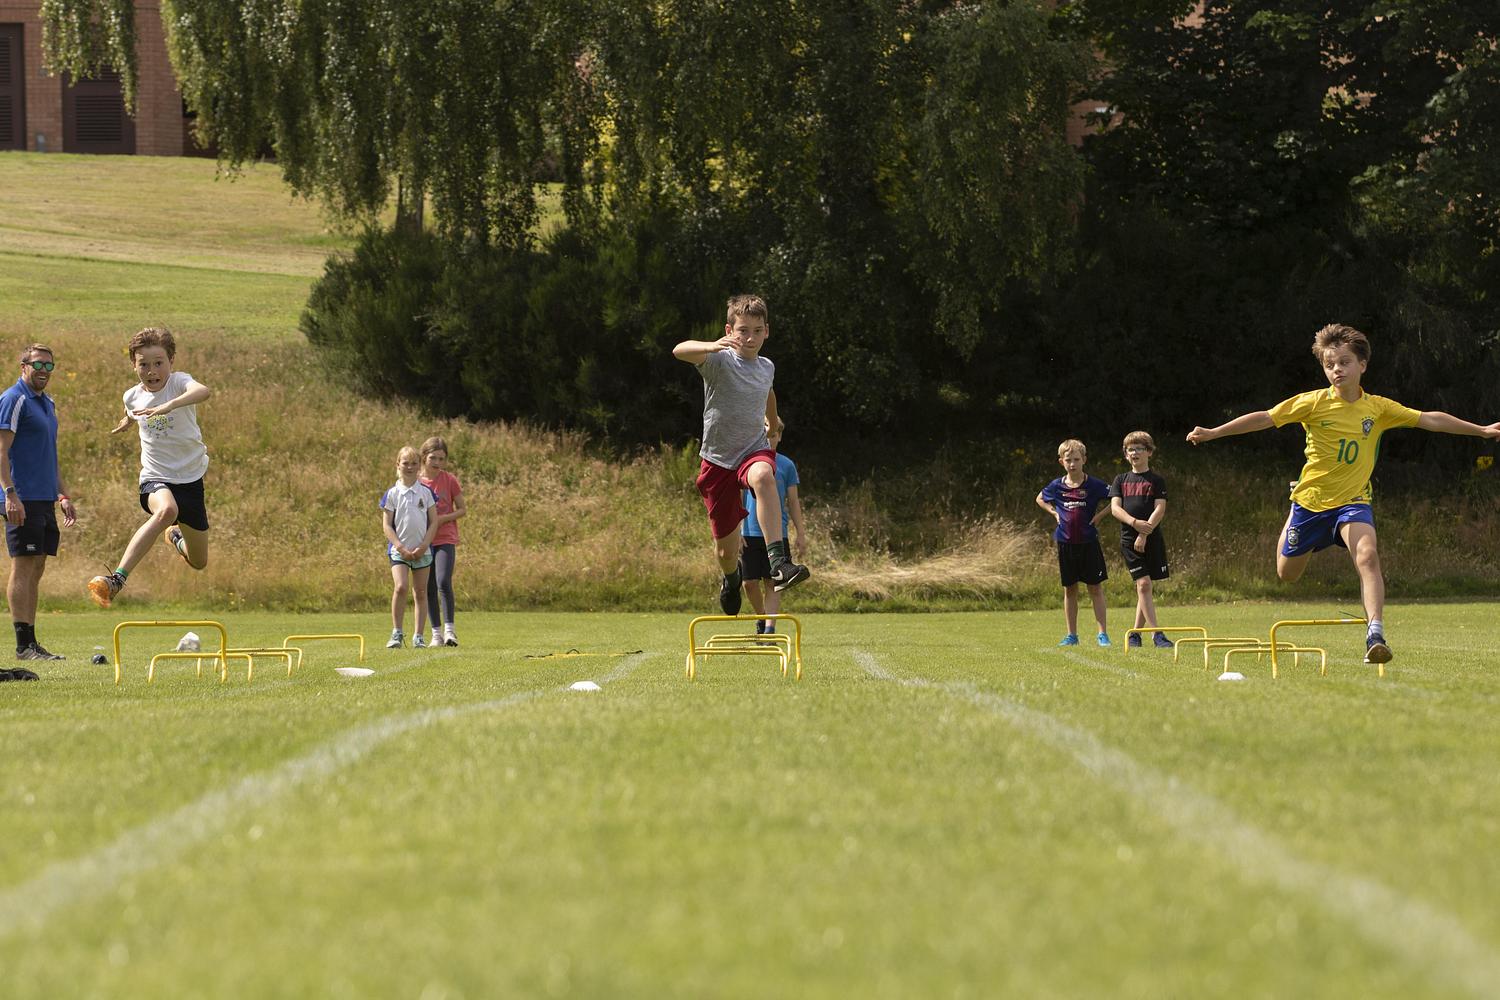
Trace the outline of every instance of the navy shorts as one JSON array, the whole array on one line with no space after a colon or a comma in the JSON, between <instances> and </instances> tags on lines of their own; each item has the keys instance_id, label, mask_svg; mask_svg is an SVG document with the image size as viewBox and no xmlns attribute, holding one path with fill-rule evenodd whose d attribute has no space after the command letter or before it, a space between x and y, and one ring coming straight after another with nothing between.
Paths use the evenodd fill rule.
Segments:
<instances>
[{"instance_id":1,"label":"navy shorts","mask_svg":"<svg viewBox=\"0 0 1500 1000\"><path fill-rule=\"evenodd\" d=\"M1088 585L1101 584L1107 577L1107 570L1101 548L1097 541L1086 543L1075 543L1057 542L1058 558L1062 586L1069 587L1081 582Z\"/></svg>"},{"instance_id":2,"label":"navy shorts","mask_svg":"<svg viewBox=\"0 0 1500 1000\"><path fill-rule=\"evenodd\" d=\"M140 483L140 506L150 514L149 498L152 493L163 490L170 490L178 508L178 516L176 522L199 531L207 531L209 527L206 511L205 495L203 479L187 483L171 483L159 480L148 480Z\"/></svg>"},{"instance_id":3,"label":"navy shorts","mask_svg":"<svg viewBox=\"0 0 1500 1000\"><path fill-rule=\"evenodd\" d=\"M19 526L6 523L6 535L8 550L11 557L40 555L53 556L59 552L60 534L53 501L39 500L22 501L25 513L25 522Z\"/></svg>"},{"instance_id":4,"label":"navy shorts","mask_svg":"<svg viewBox=\"0 0 1500 1000\"><path fill-rule=\"evenodd\" d=\"M1148 535L1144 552L1137 552L1132 541L1127 543L1122 536L1121 553L1130 576L1134 581L1148 575L1152 580L1166 579L1170 575L1164 538L1158 530Z\"/></svg>"},{"instance_id":5,"label":"navy shorts","mask_svg":"<svg viewBox=\"0 0 1500 1000\"><path fill-rule=\"evenodd\" d=\"M766 542L762 536L743 536L740 566L742 581L755 581L771 579L771 570Z\"/></svg>"},{"instance_id":6,"label":"navy shorts","mask_svg":"<svg viewBox=\"0 0 1500 1000\"><path fill-rule=\"evenodd\" d=\"M1320 551L1334 545L1347 548L1339 529L1346 523L1364 523L1374 526L1373 512L1369 504L1349 504L1323 511L1309 511L1294 502L1291 509L1291 516L1281 554L1290 557Z\"/></svg>"}]
</instances>

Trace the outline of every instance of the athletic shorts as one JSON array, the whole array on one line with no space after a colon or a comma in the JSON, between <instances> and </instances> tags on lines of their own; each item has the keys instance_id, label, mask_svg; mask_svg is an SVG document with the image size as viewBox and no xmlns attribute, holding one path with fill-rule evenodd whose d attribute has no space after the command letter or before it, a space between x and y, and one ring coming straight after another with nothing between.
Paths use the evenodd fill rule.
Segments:
<instances>
[{"instance_id":1,"label":"athletic shorts","mask_svg":"<svg viewBox=\"0 0 1500 1000\"><path fill-rule=\"evenodd\" d=\"M22 502L26 518L21 526L6 523L6 537L9 554L13 557L38 555L53 556L59 552L60 534L53 501L39 500L26 500Z\"/></svg>"},{"instance_id":2,"label":"athletic shorts","mask_svg":"<svg viewBox=\"0 0 1500 1000\"><path fill-rule=\"evenodd\" d=\"M760 536L744 536L740 559L741 580L750 581L768 580L771 576L771 568L765 539Z\"/></svg>"},{"instance_id":3,"label":"athletic shorts","mask_svg":"<svg viewBox=\"0 0 1500 1000\"><path fill-rule=\"evenodd\" d=\"M1075 543L1057 542L1058 558L1062 586L1069 587L1081 582L1088 585L1100 584L1107 579L1107 571L1101 548L1097 541L1086 543Z\"/></svg>"},{"instance_id":4,"label":"athletic shorts","mask_svg":"<svg viewBox=\"0 0 1500 1000\"><path fill-rule=\"evenodd\" d=\"M387 544L387 555L391 565L405 565L414 570L430 567L434 560L434 554L431 547L421 556L413 560L402 559L397 553L395 546Z\"/></svg>"},{"instance_id":5,"label":"athletic shorts","mask_svg":"<svg viewBox=\"0 0 1500 1000\"><path fill-rule=\"evenodd\" d=\"M1334 545L1347 547L1339 532L1345 523L1364 523L1374 526L1373 512L1368 503L1349 504L1323 511L1309 511L1294 502L1291 507L1291 517L1281 551L1284 556L1297 556L1322 550Z\"/></svg>"},{"instance_id":6,"label":"athletic shorts","mask_svg":"<svg viewBox=\"0 0 1500 1000\"><path fill-rule=\"evenodd\" d=\"M1127 569L1132 580L1138 580L1147 575L1153 580L1164 580L1170 575L1164 538L1158 530L1148 535L1144 553L1136 552L1133 541L1125 542L1122 536L1121 553Z\"/></svg>"},{"instance_id":7,"label":"athletic shorts","mask_svg":"<svg viewBox=\"0 0 1500 1000\"><path fill-rule=\"evenodd\" d=\"M746 456L733 471L703 459L695 485L707 509L714 539L724 538L739 528L748 512L742 503L742 490L748 488L747 475L750 468L755 462L765 461L775 468L775 452L770 449L761 449Z\"/></svg>"},{"instance_id":8,"label":"athletic shorts","mask_svg":"<svg viewBox=\"0 0 1500 1000\"><path fill-rule=\"evenodd\" d=\"M149 498L151 494L163 490L170 491L178 508L176 523L201 531L210 530L206 512L205 494L203 479L187 483L171 483L160 480L148 480L140 483L140 506L150 514Z\"/></svg>"}]
</instances>

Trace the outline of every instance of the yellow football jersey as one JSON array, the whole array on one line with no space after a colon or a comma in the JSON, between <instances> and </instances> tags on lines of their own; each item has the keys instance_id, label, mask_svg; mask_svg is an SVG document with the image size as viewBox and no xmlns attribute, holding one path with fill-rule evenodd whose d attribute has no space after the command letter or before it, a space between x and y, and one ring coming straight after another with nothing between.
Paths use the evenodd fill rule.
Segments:
<instances>
[{"instance_id":1,"label":"yellow football jersey","mask_svg":"<svg viewBox=\"0 0 1500 1000\"><path fill-rule=\"evenodd\" d=\"M1291 495L1292 500L1309 511L1323 511L1354 503L1370 503L1372 490L1370 483L1382 434L1389 429L1416 426L1421 413L1394 401L1364 392L1355 403L1345 403L1332 387L1295 395L1268 411L1277 428L1297 421L1306 429L1306 462Z\"/></svg>"}]
</instances>

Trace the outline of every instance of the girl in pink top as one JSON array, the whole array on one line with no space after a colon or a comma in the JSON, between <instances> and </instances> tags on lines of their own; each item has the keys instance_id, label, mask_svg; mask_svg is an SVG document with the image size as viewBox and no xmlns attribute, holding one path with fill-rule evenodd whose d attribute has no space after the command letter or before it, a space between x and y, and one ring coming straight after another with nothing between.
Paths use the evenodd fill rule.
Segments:
<instances>
[{"instance_id":1,"label":"girl in pink top","mask_svg":"<svg viewBox=\"0 0 1500 1000\"><path fill-rule=\"evenodd\" d=\"M456 521L467 513L458 479L446 470L448 451L445 441L440 437L433 436L422 443L420 450L422 461L421 480L437 497L434 521L438 527L432 542L433 565L427 581L428 601L432 624L432 646L458 646L454 623L454 599L452 580L456 549L459 537Z\"/></svg>"}]
</instances>

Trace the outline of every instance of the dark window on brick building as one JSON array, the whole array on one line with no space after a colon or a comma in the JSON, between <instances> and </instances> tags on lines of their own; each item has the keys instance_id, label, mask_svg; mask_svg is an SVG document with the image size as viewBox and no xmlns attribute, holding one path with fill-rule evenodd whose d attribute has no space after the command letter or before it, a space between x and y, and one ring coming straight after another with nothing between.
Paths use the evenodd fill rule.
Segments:
<instances>
[{"instance_id":1,"label":"dark window on brick building","mask_svg":"<svg viewBox=\"0 0 1500 1000\"><path fill-rule=\"evenodd\" d=\"M64 120L64 151L76 153L111 153L130 154L135 152L135 130L133 118L126 114L119 76L112 71L107 71L99 77L75 81L65 80L63 104Z\"/></svg>"},{"instance_id":2,"label":"dark window on brick building","mask_svg":"<svg viewBox=\"0 0 1500 1000\"><path fill-rule=\"evenodd\" d=\"M0 24L0 150L24 150L26 146L24 84L22 37L22 24Z\"/></svg>"}]
</instances>

